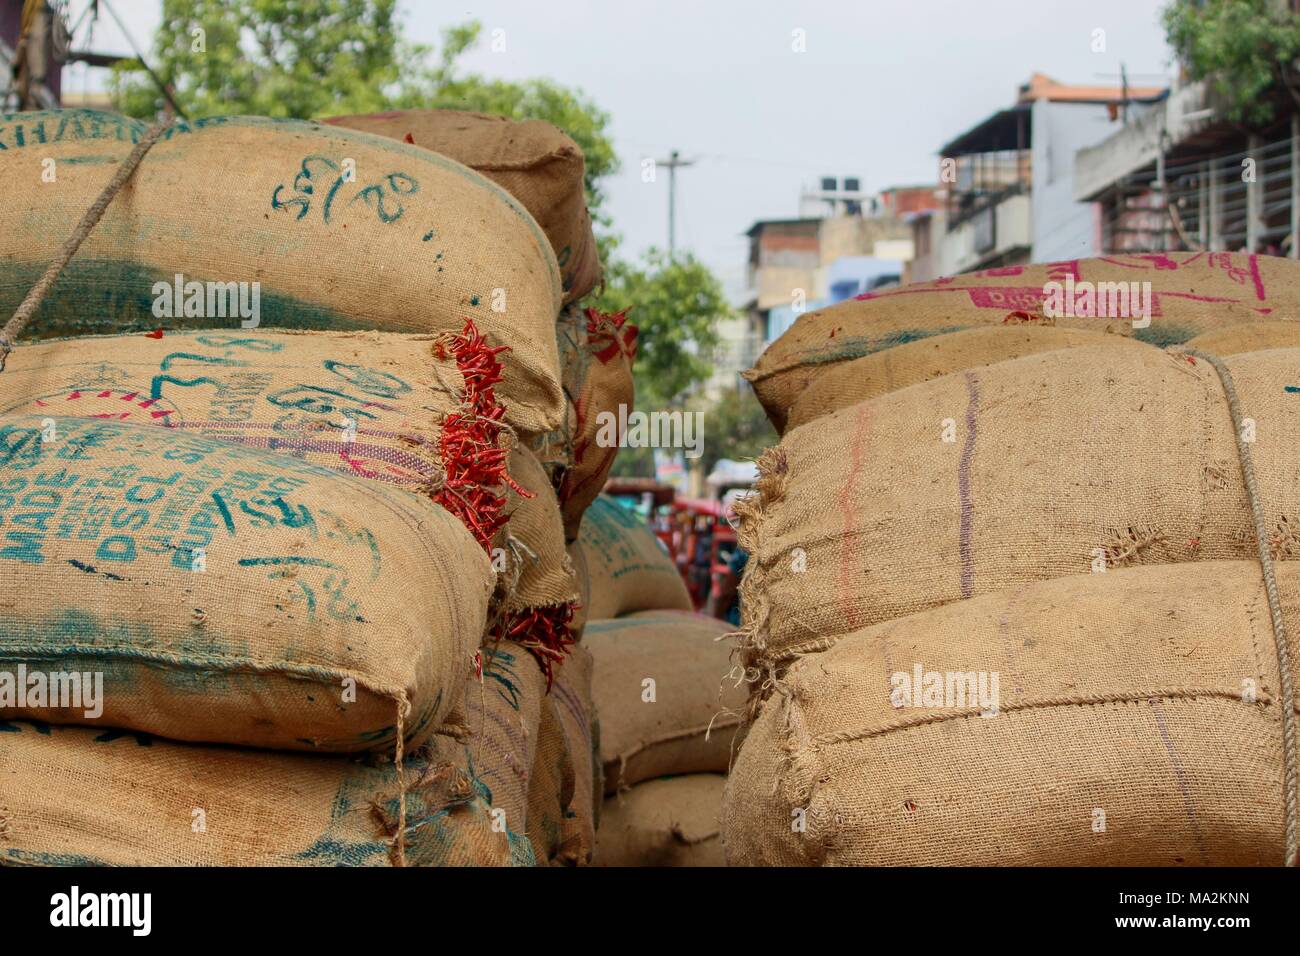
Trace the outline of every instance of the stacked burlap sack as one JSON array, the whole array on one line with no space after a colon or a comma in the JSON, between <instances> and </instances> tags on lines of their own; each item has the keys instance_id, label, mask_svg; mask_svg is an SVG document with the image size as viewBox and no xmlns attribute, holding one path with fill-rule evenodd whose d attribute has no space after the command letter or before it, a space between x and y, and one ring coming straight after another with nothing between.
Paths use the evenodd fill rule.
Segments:
<instances>
[{"instance_id":1,"label":"stacked burlap sack","mask_svg":"<svg viewBox=\"0 0 1300 956\"><path fill-rule=\"evenodd\" d=\"M680 572L643 519L608 496L599 496L588 510L573 548L587 613L582 644L593 658L592 693L601 724L596 757L603 783L594 800L600 814L592 864L610 866L663 866L722 865L719 814L722 789L746 693L744 682L733 677L726 622L695 613Z\"/></svg>"},{"instance_id":2,"label":"stacked burlap sack","mask_svg":"<svg viewBox=\"0 0 1300 956\"><path fill-rule=\"evenodd\" d=\"M578 770L585 761L591 806L591 667L573 620L578 594L553 474L535 452L572 417L556 331L565 294L552 240L563 218L554 207L545 232L527 202L451 158L413 145L316 123L221 117L175 125L151 151L57 280L0 378L0 585L10 597L0 608L0 672L101 675L103 695L95 709L0 692L0 716L14 732L0 756L0 863L526 864L580 859ZM0 209L0 313L9 316L145 128L116 114L73 110L13 115L15 141L57 161L58 183L18 189ZM260 326L213 307L213 291L186 283L260 281ZM0 177L19 184L34 153L17 147L0 156ZM581 158L549 187L582 190ZM569 728L554 700L562 693L574 708ZM498 124L497 136L508 146L514 124ZM158 308L174 286L176 309Z\"/></svg>"},{"instance_id":3,"label":"stacked burlap sack","mask_svg":"<svg viewBox=\"0 0 1300 956\"><path fill-rule=\"evenodd\" d=\"M751 554L742 586L742 660L750 686L749 725L724 798L724 840L729 865L933 864L1275 865L1295 856L1297 628L1300 484L1291 458L1298 439L1300 265L1246 255L1173 254L1003 270L864 297L805 317L759 361L753 381L783 437L760 461L759 493L741 504L741 541ZM1043 327L1041 281L1066 271L1097 279L1146 276L1158 290L1145 345L1116 319ZM1014 307L999 325L986 301Z\"/></svg>"}]
</instances>

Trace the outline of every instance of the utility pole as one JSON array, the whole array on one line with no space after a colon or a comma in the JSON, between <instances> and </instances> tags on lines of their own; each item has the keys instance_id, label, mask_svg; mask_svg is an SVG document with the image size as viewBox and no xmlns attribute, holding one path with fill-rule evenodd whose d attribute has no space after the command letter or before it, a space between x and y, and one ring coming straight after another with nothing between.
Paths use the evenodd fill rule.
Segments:
<instances>
[{"instance_id":1,"label":"utility pole","mask_svg":"<svg viewBox=\"0 0 1300 956\"><path fill-rule=\"evenodd\" d=\"M669 170L669 198L668 221L668 252L671 260L675 250L675 219L676 171L678 167L685 167L693 165L697 160L682 160L678 150L672 150L668 160L656 160L657 165L666 166Z\"/></svg>"}]
</instances>

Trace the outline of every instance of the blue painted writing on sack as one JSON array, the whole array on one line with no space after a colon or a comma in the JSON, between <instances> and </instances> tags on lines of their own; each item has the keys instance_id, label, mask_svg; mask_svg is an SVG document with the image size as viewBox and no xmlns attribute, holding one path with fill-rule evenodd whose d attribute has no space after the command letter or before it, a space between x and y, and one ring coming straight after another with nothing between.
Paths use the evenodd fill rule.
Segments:
<instances>
[{"instance_id":1,"label":"blue painted writing on sack","mask_svg":"<svg viewBox=\"0 0 1300 956\"><path fill-rule=\"evenodd\" d=\"M276 186L270 203L273 209L296 210L295 221L301 221L310 213L312 200L317 194L317 186L331 179L321 205L322 220L326 225L331 222L334 204L338 193L345 185L355 182L355 171L328 157L316 154L305 157L293 181L292 188L294 195L282 198L289 190L283 183ZM412 177L402 172L393 172L384 176L377 182L362 188L347 203L348 207L358 201L363 201L373 209L380 221L387 224L399 220L405 211L399 196L414 194L419 191L419 183ZM320 169L320 179L315 178Z\"/></svg>"},{"instance_id":2,"label":"blue painted writing on sack","mask_svg":"<svg viewBox=\"0 0 1300 956\"><path fill-rule=\"evenodd\" d=\"M364 393L369 395L393 399L412 391L412 387L397 376L362 366L343 363L333 360L327 360L322 364L326 370L338 376Z\"/></svg>"},{"instance_id":3,"label":"blue painted writing on sack","mask_svg":"<svg viewBox=\"0 0 1300 956\"><path fill-rule=\"evenodd\" d=\"M73 109L24 113L5 113L0 118L0 151L32 145L111 139L121 142L136 144L147 128L146 124L113 113L90 110ZM164 140L213 125L221 125L229 121L227 117L211 117L188 121L178 121L164 133ZM55 131L50 135L51 125Z\"/></svg>"},{"instance_id":4,"label":"blue painted writing on sack","mask_svg":"<svg viewBox=\"0 0 1300 956\"><path fill-rule=\"evenodd\" d=\"M284 565L299 565L330 568L339 571L339 566L323 559L299 556L285 556L283 557L241 558L238 562L239 566Z\"/></svg>"},{"instance_id":5,"label":"blue painted writing on sack","mask_svg":"<svg viewBox=\"0 0 1300 956\"><path fill-rule=\"evenodd\" d=\"M44 565L49 541L59 541L56 558L61 565L93 567L101 576L113 573L107 569L137 562L145 555L164 556L176 570L196 571L196 557L223 529L232 539L253 530L292 528L333 555L354 547L369 557L369 581L378 579L383 561L373 532L346 516L294 500L313 476L339 480L333 472L293 460L272 463L256 453L193 436L161 436L155 429L82 419L52 418L56 440L46 441L33 416L0 426L0 561ZM312 616L319 605L334 619L366 624L357 602L350 599L350 580L332 560L295 555L238 562L241 567L266 566L270 579L289 579ZM95 448L103 448L112 453L100 460ZM160 462L173 462L176 467L157 467Z\"/></svg>"}]
</instances>

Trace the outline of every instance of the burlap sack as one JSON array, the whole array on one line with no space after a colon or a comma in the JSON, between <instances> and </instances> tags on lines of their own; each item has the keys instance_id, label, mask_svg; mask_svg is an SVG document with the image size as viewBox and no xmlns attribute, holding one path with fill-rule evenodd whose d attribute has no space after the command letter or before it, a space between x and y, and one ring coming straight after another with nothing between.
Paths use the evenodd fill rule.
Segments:
<instances>
[{"instance_id":1,"label":"burlap sack","mask_svg":"<svg viewBox=\"0 0 1300 956\"><path fill-rule=\"evenodd\" d=\"M964 369L981 367L1025 355L1071 347L1109 344L1122 348L1152 348L1135 338L1086 330L1029 325L1002 325L975 328L910 342L874 354L834 364L815 378L790 407L785 426L786 431L856 403Z\"/></svg>"},{"instance_id":2,"label":"burlap sack","mask_svg":"<svg viewBox=\"0 0 1300 956\"><path fill-rule=\"evenodd\" d=\"M493 545L493 564L501 572L492 606L488 640L512 640L526 647L536 659L549 686L555 669L579 637L573 626L579 584L565 547L562 522L556 497L544 468L529 449L518 445L511 450L509 461L508 520Z\"/></svg>"},{"instance_id":3,"label":"burlap sack","mask_svg":"<svg viewBox=\"0 0 1300 956\"><path fill-rule=\"evenodd\" d=\"M603 314L593 309L566 308L556 323L566 404L566 420L558 429L531 437L531 446L548 467L560 497L567 541L576 541L584 513L603 488L622 441L620 406L630 412L635 402L632 368L636 350L638 329L626 322L626 313Z\"/></svg>"},{"instance_id":4,"label":"burlap sack","mask_svg":"<svg viewBox=\"0 0 1300 956\"><path fill-rule=\"evenodd\" d=\"M1045 264L1011 266L870 293L803 316L764 352L747 376L778 432L784 432L787 410L819 375L839 363L925 338L978 326L1022 322L1121 333L1161 346L1180 343L1200 333L1223 326L1269 318L1300 318L1300 263L1267 256L1204 252L1146 254ZM1131 318L1113 318L1123 304L1105 291L1105 308L1091 308L1112 317L1064 316L1048 320L1049 282L1060 283L1062 300L1068 285L1077 295L1079 282L1096 283L1150 283L1150 325L1136 329ZM1070 301L1087 306L1077 296Z\"/></svg>"},{"instance_id":5,"label":"burlap sack","mask_svg":"<svg viewBox=\"0 0 1300 956\"><path fill-rule=\"evenodd\" d=\"M1278 348L1300 348L1300 322L1276 321L1245 323L1201 334L1186 342L1184 347L1222 356Z\"/></svg>"},{"instance_id":6,"label":"burlap sack","mask_svg":"<svg viewBox=\"0 0 1300 956\"><path fill-rule=\"evenodd\" d=\"M603 495L595 500L585 516L578 539L589 583L590 603L587 609L587 620L611 618L634 611L668 609L693 610L690 595L675 565L654 534L640 517L611 498Z\"/></svg>"},{"instance_id":7,"label":"burlap sack","mask_svg":"<svg viewBox=\"0 0 1300 956\"><path fill-rule=\"evenodd\" d=\"M343 472L415 490L442 484L448 447L461 440L456 435L442 442L442 429L451 413L480 414L494 409L466 407L465 373L473 376L485 350L472 331L451 337L366 333L302 333L235 330L151 335L102 336L18 344L0 381L0 414L54 414L156 425L271 450ZM537 410L518 403L507 380L489 390L501 416L518 429L529 429L544 421Z\"/></svg>"},{"instance_id":8,"label":"burlap sack","mask_svg":"<svg viewBox=\"0 0 1300 956\"><path fill-rule=\"evenodd\" d=\"M330 117L322 122L400 140L439 153L479 172L512 194L529 212L545 232L559 263L565 303L584 297L601 279L599 253L585 199L583 154L577 144L554 126L539 120L514 120L499 116L456 110L406 110L372 114Z\"/></svg>"},{"instance_id":9,"label":"burlap sack","mask_svg":"<svg viewBox=\"0 0 1300 956\"><path fill-rule=\"evenodd\" d=\"M732 642L721 639L732 630L725 621L689 612L648 611L613 620L593 620L587 627L586 643L595 661L593 688L596 708L602 719L601 755L607 793L659 776L709 771L726 772L749 688L740 672L732 673Z\"/></svg>"},{"instance_id":10,"label":"burlap sack","mask_svg":"<svg viewBox=\"0 0 1300 956\"><path fill-rule=\"evenodd\" d=\"M1260 568L1255 560L1121 569L1023 585L858 631L789 668L785 693L771 696L745 740L728 782L722 821L729 865L1278 865L1284 860L1284 780L1278 660ZM1293 669L1300 660L1300 566L1278 564Z\"/></svg>"},{"instance_id":11,"label":"burlap sack","mask_svg":"<svg viewBox=\"0 0 1300 956\"><path fill-rule=\"evenodd\" d=\"M124 727L186 740L312 750L351 751L392 746L399 724L414 742L439 723L456 703L484 626L492 583L488 556L450 513L426 499L269 452L129 423L49 416L0 418L0 639L0 663L36 671L102 673L102 711L34 697L11 712L44 720Z\"/></svg>"},{"instance_id":12,"label":"burlap sack","mask_svg":"<svg viewBox=\"0 0 1300 956\"><path fill-rule=\"evenodd\" d=\"M516 582L508 602L509 611L515 612L530 608L570 607L579 598L579 584L566 549L561 515L556 496L545 470L532 450L517 445L511 452L509 463L510 475L517 487L509 491L510 511L506 532L507 570Z\"/></svg>"},{"instance_id":13,"label":"burlap sack","mask_svg":"<svg viewBox=\"0 0 1300 956\"><path fill-rule=\"evenodd\" d=\"M401 861L394 843L402 819L395 766L372 766L341 756L292 754L178 743L131 732L15 722L0 725L6 732L0 752L0 864L66 866L382 866ZM404 863L413 866L488 866L533 865L532 850L523 835L496 831L481 784L435 753L407 758Z\"/></svg>"},{"instance_id":14,"label":"burlap sack","mask_svg":"<svg viewBox=\"0 0 1300 956\"><path fill-rule=\"evenodd\" d=\"M493 346L511 346L502 356L518 399L558 425L562 406L553 324L561 302L559 272L548 241L529 213L504 190L463 165L421 148L358 132L298 120L224 117L178 123L149 153L54 285L27 333L45 336L195 327L238 329L243 319L185 292L182 303L170 302L178 273L184 282L258 284L261 328L457 332L472 317ZM0 313L10 315L65 242L146 126L117 114L86 109L8 115L0 158L0 180L9 185L0 213ZM56 182L42 182L43 160L54 159Z\"/></svg>"},{"instance_id":15,"label":"burlap sack","mask_svg":"<svg viewBox=\"0 0 1300 956\"><path fill-rule=\"evenodd\" d=\"M575 541L567 546L566 550L573 568L577 587L577 600L571 626L576 641L581 641L589 615L589 608L591 601L591 581L586 562L586 554L580 543Z\"/></svg>"},{"instance_id":16,"label":"burlap sack","mask_svg":"<svg viewBox=\"0 0 1300 956\"><path fill-rule=\"evenodd\" d=\"M561 862L580 865L589 862L594 846L604 784L599 756L601 743L599 712L593 697L593 659L589 649L579 645L558 670L551 692L574 772L573 795L565 810L562 831Z\"/></svg>"},{"instance_id":17,"label":"burlap sack","mask_svg":"<svg viewBox=\"0 0 1300 956\"><path fill-rule=\"evenodd\" d=\"M547 684L540 669L526 648L509 641L483 647L480 658L481 676L475 671L464 688L465 733L452 749L456 763L482 785L484 796L499 822L513 833L527 833L530 772L534 766Z\"/></svg>"},{"instance_id":18,"label":"burlap sack","mask_svg":"<svg viewBox=\"0 0 1300 956\"><path fill-rule=\"evenodd\" d=\"M530 773L527 808L527 835L539 865L563 865L574 861L565 844L565 818L575 794L575 771L554 696L547 696L542 702L538 739L533 766Z\"/></svg>"},{"instance_id":19,"label":"burlap sack","mask_svg":"<svg viewBox=\"0 0 1300 956\"><path fill-rule=\"evenodd\" d=\"M593 865L612 867L720 867L725 865L719 818L726 776L719 774L694 774L653 780L636 785L631 790L606 800Z\"/></svg>"},{"instance_id":20,"label":"burlap sack","mask_svg":"<svg viewBox=\"0 0 1300 956\"><path fill-rule=\"evenodd\" d=\"M826 638L944 603L1100 567L1248 558L1256 549L1234 431L1249 435L1265 520L1280 558L1300 554L1295 516L1300 506L1300 473L1294 466L1292 450L1300 444L1300 416L1295 415L1297 350L1253 352L1228 358L1246 422L1231 422L1222 383L1210 363L1170 352L1104 347L1042 353L948 376L858 404L792 431L760 461L760 495L739 503L742 543L751 555L741 587L749 662L766 678L794 655L817 649Z\"/></svg>"}]
</instances>

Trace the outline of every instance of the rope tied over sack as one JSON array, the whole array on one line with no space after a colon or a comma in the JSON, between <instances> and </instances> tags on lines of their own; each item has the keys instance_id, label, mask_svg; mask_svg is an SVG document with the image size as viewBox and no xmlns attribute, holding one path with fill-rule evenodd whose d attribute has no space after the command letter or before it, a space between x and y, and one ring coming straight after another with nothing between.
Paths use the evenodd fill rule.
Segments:
<instances>
[{"instance_id":1,"label":"rope tied over sack","mask_svg":"<svg viewBox=\"0 0 1300 956\"><path fill-rule=\"evenodd\" d=\"M1282 714L1284 781L1285 866L1295 866L1297 851L1297 767L1295 701L1288 639L1276 579L1275 568L1268 540L1259 490L1249 446L1242 433L1241 424L1243 420L1239 395L1230 371L1219 357L1190 348L1187 354L1204 360L1214 368L1218 375L1227 399L1244 482L1251 510L1257 547L1270 614L1280 676L1279 706Z\"/></svg>"},{"instance_id":2,"label":"rope tied over sack","mask_svg":"<svg viewBox=\"0 0 1300 956\"><path fill-rule=\"evenodd\" d=\"M173 124L173 118L168 118L152 126L136 144L126 158L117 168L110 182L106 185L40 278L31 288L13 315L0 331L0 372L4 371L7 360L17 340L33 317L64 268L101 219L107 208L133 174L150 149Z\"/></svg>"}]
</instances>

